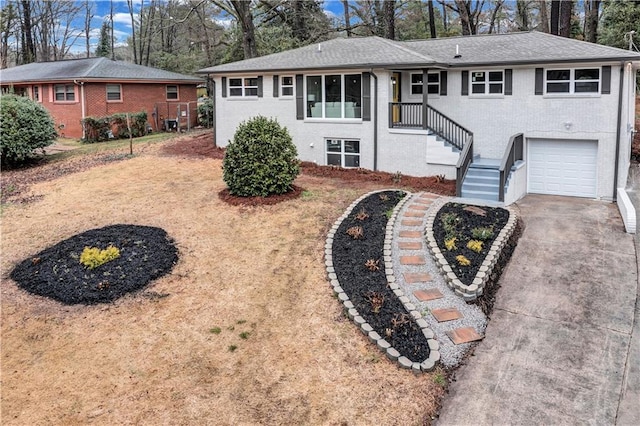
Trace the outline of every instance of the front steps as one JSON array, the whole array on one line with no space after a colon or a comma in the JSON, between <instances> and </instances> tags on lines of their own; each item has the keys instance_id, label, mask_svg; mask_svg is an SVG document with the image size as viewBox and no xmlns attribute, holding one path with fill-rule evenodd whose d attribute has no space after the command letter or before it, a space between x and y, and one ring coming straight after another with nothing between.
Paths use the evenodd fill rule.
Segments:
<instances>
[{"instance_id":1,"label":"front steps","mask_svg":"<svg viewBox=\"0 0 640 426\"><path fill-rule=\"evenodd\" d=\"M492 201L498 201L499 197L499 193L500 171L499 173L500 160L494 159L488 159L476 157L470 165L462 185L461 195L463 198L480 199Z\"/></svg>"},{"instance_id":2,"label":"front steps","mask_svg":"<svg viewBox=\"0 0 640 426\"><path fill-rule=\"evenodd\" d=\"M429 134L427 137L427 155L426 162L430 164L449 165L456 165L460 155L460 150L434 134Z\"/></svg>"}]
</instances>

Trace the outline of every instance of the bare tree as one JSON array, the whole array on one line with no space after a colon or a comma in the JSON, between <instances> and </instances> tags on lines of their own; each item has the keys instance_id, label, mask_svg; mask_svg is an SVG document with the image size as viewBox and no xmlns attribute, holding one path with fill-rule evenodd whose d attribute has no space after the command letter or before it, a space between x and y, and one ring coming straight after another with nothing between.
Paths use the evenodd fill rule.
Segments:
<instances>
[{"instance_id":1,"label":"bare tree","mask_svg":"<svg viewBox=\"0 0 640 426\"><path fill-rule=\"evenodd\" d=\"M560 21L560 6L561 0L551 0L551 19L550 32L555 35L559 35Z\"/></svg>"},{"instance_id":2,"label":"bare tree","mask_svg":"<svg viewBox=\"0 0 640 426\"><path fill-rule=\"evenodd\" d=\"M131 21L132 31L131 30L132 38L133 49L134 63L139 65L138 56L138 52L136 40L136 25L134 15L133 0L127 0L127 3Z\"/></svg>"},{"instance_id":3,"label":"bare tree","mask_svg":"<svg viewBox=\"0 0 640 426\"><path fill-rule=\"evenodd\" d=\"M93 10L93 4L87 0L84 1L85 14L84 29L85 39L86 57L89 58L91 54L90 38L91 34L91 21L94 15Z\"/></svg>"},{"instance_id":4,"label":"bare tree","mask_svg":"<svg viewBox=\"0 0 640 426\"><path fill-rule=\"evenodd\" d=\"M529 12L529 2L526 0L517 0L516 5L516 20L519 31L527 31L530 29Z\"/></svg>"},{"instance_id":5,"label":"bare tree","mask_svg":"<svg viewBox=\"0 0 640 426\"><path fill-rule=\"evenodd\" d=\"M22 63L27 64L36 61L36 48L33 39L33 34L31 12L31 2L28 0L21 0L21 17L22 57Z\"/></svg>"},{"instance_id":6,"label":"bare tree","mask_svg":"<svg viewBox=\"0 0 640 426\"><path fill-rule=\"evenodd\" d=\"M383 13L385 32L385 38L393 40L395 39L395 0L384 0L383 7Z\"/></svg>"},{"instance_id":7,"label":"bare tree","mask_svg":"<svg viewBox=\"0 0 640 426\"><path fill-rule=\"evenodd\" d=\"M593 43L597 43L597 33L599 18L600 0L584 0L585 20L584 28L585 40Z\"/></svg>"},{"instance_id":8,"label":"bare tree","mask_svg":"<svg viewBox=\"0 0 640 426\"><path fill-rule=\"evenodd\" d=\"M433 0L428 0L428 9L429 23L430 37L433 38L437 38L436 28L435 23L435 16L433 4Z\"/></svg>"},{"instance_id":9,"label":"bare tree","mask_svg":"<svg viewBox=\"0 0 640 426\"><path fill-rule=\"evenodd\" d=\"M11 3L6 3L0 12L0 31L1 35L0 48L0 69L7 68L8 64L9 50L9 45L11 37L16 37L17 33L16 26L19 22L17 7Z\"/></svg>"},{"instance_id":10,"label":"bare tree","mask_svg":"<svg viewBox=\"0 0 640 426\"><path fill-rule=\"evenodd\" d=\"M493 10L491 14L490 23L488 32L491 34L494 32L496 21L499 13L503 5L505 0L495 0Z\"/></svg>"},{"instance_id":11,"label":"bare tree","mask_svg":"<svg viewBox=\"0 0 640 426\"><path fill-rule=\"evenodd\" d=\"M457 0L453 3L446 2L445 0L438 0L445 6L459 15L462 28L462 35L470 35L477 34L479 18L483 11L485 1Z\"/></svg>"},{"instance_id":12,"label":"bare tree","mask_svg":"<svg viewBox=\"0 0 640 426\"><path fill-rule=\"evenodd\" d=\"M115 48L114 35L113 4L113 0L110 0L110 28L111 50L111 59L115 61Z\"/></svg>"},{"instance_id":13,"label":"bare tree","mask_svg":"<svg viewBox=\"0 0 640 426\"><path fill-rule=\"evenodd\" d=\"M539 19L540 23L540 27L539 29L543 32L548 33L550 32L549 23L549 18L547 4L547 0L538 0Z\"/></svg>"},{"instance_id":14,"label":"bare tree","mask_svg":"<svg viewBox=\"0 0 640 426\"><path fill-rule=\"evenodd\" d=\"M344 9L345 29L346 29L347 37L351 37L352 36L352 32L350 20L349 5L348 0L342 0L343 7Z\"/></svg>"},{"instance_id":15,"label":"bare tree","mask_svg":"<svg viewBox=\"0 0 640 426\"><path fill-rule=\"evenodd\" d=\"M568 38L571 36L571 22L573 14L573 0L565 0L561 2L560 8L559 25L558 35Z\"/></svg>"}]
</instances>

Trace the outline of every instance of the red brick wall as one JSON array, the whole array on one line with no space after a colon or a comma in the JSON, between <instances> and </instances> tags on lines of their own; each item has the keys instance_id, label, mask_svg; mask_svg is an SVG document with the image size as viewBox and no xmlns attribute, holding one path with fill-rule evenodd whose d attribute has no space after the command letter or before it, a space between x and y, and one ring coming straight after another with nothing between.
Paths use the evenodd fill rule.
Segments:
<instances>
[{"instance_id":1,"label":"red brick wall","mask_svg":"<svg viewBox=\"0 0 640 426\"><path fill-rule=\"evenodd\" d=\"M197 88L195 84L187 85L179 85L178 93L179 99L167 101L166 96L166 84L146 83L121 83L121 101L106 101L106 83L84 83L85 100L85 116L101 117L117 113L129 112L133 113L145 111L148 117L148 122L156 132L162 125L160 117L156 120L153 115L157 105L158 116L176 118L177 113L176 105L191 102L190 111L191 126L195 125L197 120L196 108ZM75 84L75 102L54 102L53 84L40 85L40 98L43 105L52 115L58 132L62 137L81 138L82 134L81 117L82 119L81 88ZM181 125L186 126L186 118L181 121Z\"/></svg>"}]
</instances>

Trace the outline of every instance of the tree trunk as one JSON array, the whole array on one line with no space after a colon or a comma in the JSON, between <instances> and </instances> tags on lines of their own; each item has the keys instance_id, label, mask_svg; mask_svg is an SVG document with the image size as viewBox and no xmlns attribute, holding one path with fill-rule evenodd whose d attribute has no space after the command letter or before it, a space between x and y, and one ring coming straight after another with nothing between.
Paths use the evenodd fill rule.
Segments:
<instances>
[{"instance_id":1,"label":"tree trunk","mask_svg":"<svg viewBox=\"0 0 640 426\"><path fill-rule=\"evenodd\" d=\"M502 7L504 3L504 0L498 0L500 1L496 1L494 10L493 11L491 15L491 18L489 30L489 34L492 34L495 28L496 18L497 20L497 15Z\"/></svg>"},{"instance_id":2,"label":"tree trunk","mask_svg":"<svg viewBox=\"0 0 640 426\"><path fill-rule=\"evenodd\" d=\"M551 32L550 31L549 24L549 20L547 8L547 0L539 0L538 3L539 11L540 31L547 33Z\"/></svg>"},{"instance_id":3,"label":"tree trunk","mask_svg":"<svg viewBox=\"0 0 640 426\"><path fill-rule=\"evenodd\" d=\"M600 0L584 0L585 14L585 40L593 43L597 43L597 33L599 13L600 4Z\"/></svg>"},{"instance_id":4,"label":"tree trunk","mask_svg":"<svg viewBox=\"0 0 640 426\"><path fill-rule=\"evenodd\" d=\"M559 35L560 19L560 0L552 0L551 5L551 34Z\"/></svg>"},{"instance_id":5,"label":"tree trunk","mask_svg":"<svg viewBox=\"0 0 640 426\"><path fill-rule=\"evenodd\" d=\"M385 38L395 40L395 0L385 0L383 8L384 19L385 29Z\"/></svg>"},{"instance_id":6,"label":"tree trunk","mask_svg":"<svg viewBox=\"0 0 640 426\"><path fill-rule=\"evenodd\" d=\"M529 31L529 27L528 2L525 0L517 0L516 6L517 20L518 27L520 31Z\"/></svg>"},{"instance_id":7,"label":"tree trunk","mask_svg":"<svg viewBox=\"0 0 640 426\"><path fill-rule=\"evenodd\" d=\"M559 35L563 37L570 38L571 34L571 22L573 11L573 0L565 0L561 2L560 10L559 29Z\"/></svg>"},{"instance_id":8,"label":"tree trunk","mask_svg":"<svg viewBox=\"0 0 640 426\"><path fill-rule=\"evenodd\" d=\"M448 23L447 8L445 4L446 3L442 3L442 9L443 27L445 32L449 31L448 30Z\"/></svg>"},{"instance_id":9,"label":"tree trunk","mask_svg":"<svg viewBox=\"0 0 640 426\"><path fill-rule=\"evenodd\" d=\"M470 1L455 0L456 10L459 15L462 28L462 35L465 36L476 34L473 28L472 18L470 8Z\"/></svg>"},{"instance_id":10,"label":"tree trunk","mask_svg":"<svg viewBox=\"0 0 640 426\"><path fill-rule=\"evenodd\" d=\"M113 0L110 0L110 31L111 51L111 59L115 61L114 36L114 31L113 10Z\"/></svg>"},{"instance_id":11,"label":"tree trunk","mask_svg":"<svg viewBox=\"0 0 640 426\"><path fill-rule=\"evenodd\" d=\"M346 29L347 37L351 37L352 35L352 31L350 21L350 17L348 0L342 0L343 7L344 9L345 29Z\"/></svg>"},{"instance_id":12,"label":"tree trunk","mask_svg":"<svg viewBox=\"0 0 640 426\"><path fill-rule=\"evenodd\" d=\"M21 0L22 8L22 29L24 41L22 55L23 53L23 64L27 64L36 61L36 51L33 39L33 32L31 18L31 5L29 0Z\"/></svg>"},{"instance_id":13,"label":"tree trunk","mask_svg":"<svg viewBox=\"0 0 640 426\"><path fill-rule=\"evenodd\" d=\"M231 3L236 12L240 24L242 29L243 37L243 41L244 59L249 59L258 56L255 35L255 28L251 8L251 2L238 0L232 0Z\"/></svg>"},{"instance_id":14,"label":"tree trunk","mask_svg":"<svg viewBox=\"0 0 640 426\"><path fill-rule=\"evenodd\" d=\"M84 4L85 10L85 24L84 26L85 40L86 58L89 58L91 53L90 46L91 19L93 18L92 7L88 0L85 0Z\"/></svg>"},{"instance_id":15,"label":"tree trunk","mask_svg":"<svg viewBox=\"0 0 640 426\"><path fill-rule=\"evenodd\" d=\"M135 23L133 7L133 0L127 0L132 28L131 35L132 33L132 42L134 61L135 64L139 64L138 60L137 47L135 31Z\"/></svg>"},{"instance_id":16,"label":"tree trunk","mask_svg":"<svg viewBox=\"0 0 640 426\"><path fill-rule=\"evenodd\" d=\"M437 37L435 22L435 16L433 4L433 0L428 0L428 8L429 22L430 36L432 39Z\"/></svg>"}]
</instances>

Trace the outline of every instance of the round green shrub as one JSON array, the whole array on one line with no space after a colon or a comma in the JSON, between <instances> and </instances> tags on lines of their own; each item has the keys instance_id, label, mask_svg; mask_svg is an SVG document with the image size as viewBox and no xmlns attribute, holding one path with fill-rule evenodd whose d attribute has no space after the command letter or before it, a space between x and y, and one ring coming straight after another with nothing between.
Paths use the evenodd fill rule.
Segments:
<instances>
[{"instance_id":1,"label":"round green shrub","mask_svg":"<svg viewBox=\"0 0 640 426\"><path fill-rule=\"evenodd\" d=\"M43 148L53 143L57 137L54 122L47 110L38 103L25 97L8 94L0 96L0 153L2 165L18 165L33 155L34 150Z\"/></svg>"},{"instance_id":2,"label":"round green shrub","mask_svg":"<svg viewBox=\"0 0 640 426\"><path fill-rule=\"evenodd\" d=\"M293 181L299 173L299 164L297 158L297 150L286 128L282 127L275 119L269 119L260 115L240 124L227 148L223 163L223 178L228 187L231 194L239 196L260 196L264 197L275 194L282 194L291 190Z\"/></svg>"}]
</instances>

